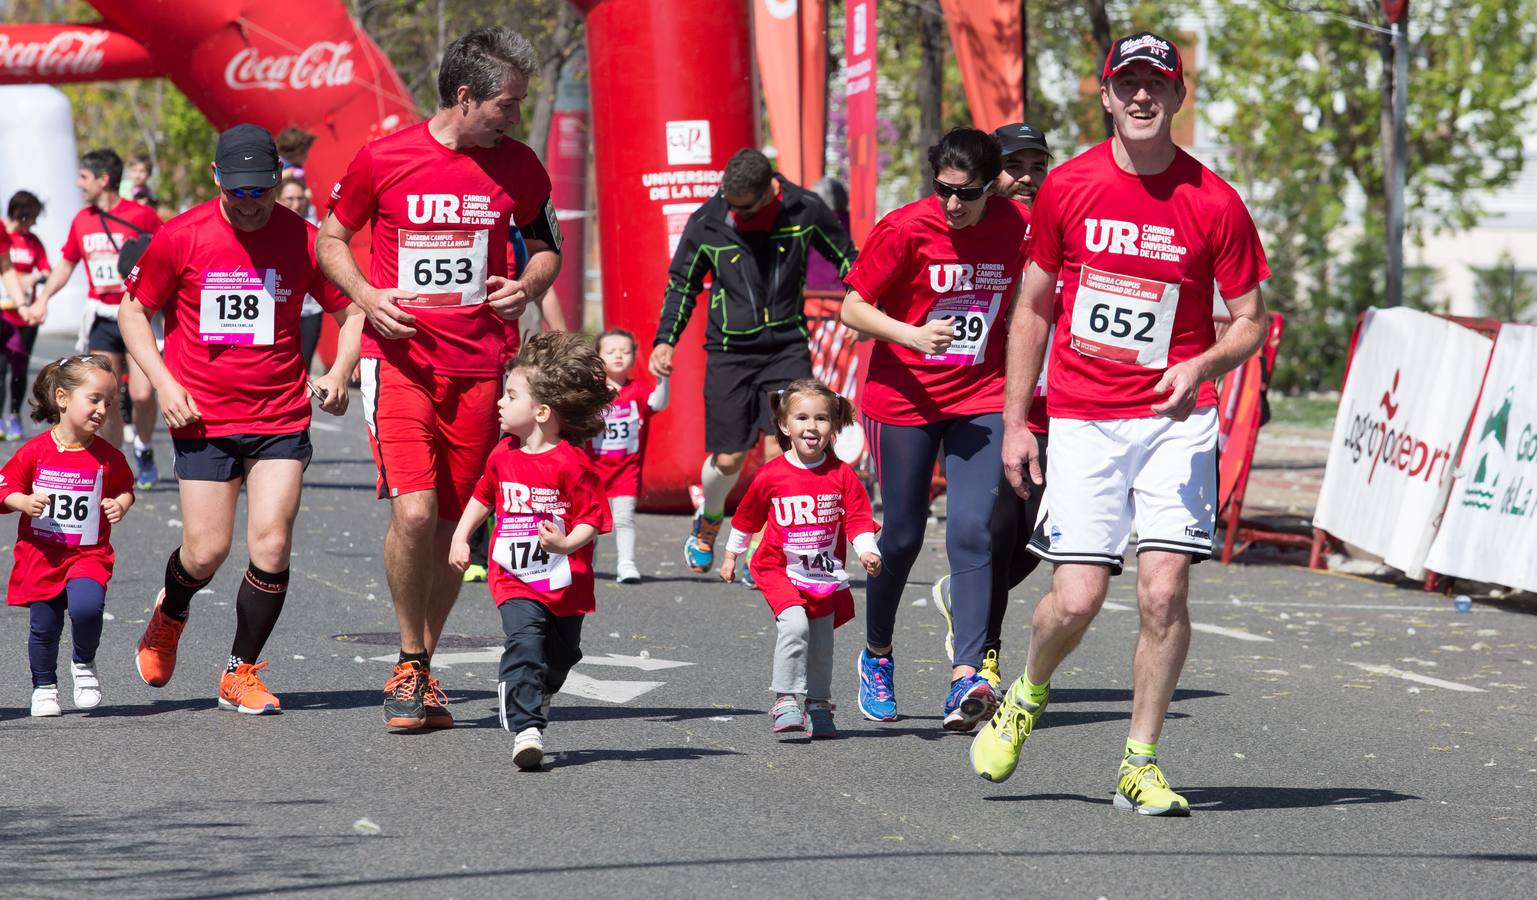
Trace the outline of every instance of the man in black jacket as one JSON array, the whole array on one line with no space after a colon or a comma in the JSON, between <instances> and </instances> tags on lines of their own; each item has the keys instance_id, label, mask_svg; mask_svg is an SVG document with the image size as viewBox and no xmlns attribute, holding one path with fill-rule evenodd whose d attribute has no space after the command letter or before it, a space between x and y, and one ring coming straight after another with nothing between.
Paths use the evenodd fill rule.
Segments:
<instances>
[{"instance_id":1,"label":"man in black jacket","mask_svg":"<svg viewBox=\"0 0 1537 900\"><path fill-rule=\"evenodd\" d=\"M803 295L807 253L813 246L845 276L856 254L844 227L818 197L777 175L764 154L747 148L735 154L724 169L721 190L691 215L673 257L662 313L650 360L650 371L657 377L671 376L673 349L687 324L707 273L711 275L706 341L705 438L708 454L700 472L704 498L685 546L685 561L694 572L705 572L712 566L714 543L724 514L725 502L759 433L774 435L768 396L796 379L812 377ZM779 455L777 441L765 441L765 458Z\"/></svg>"}]
</instances>

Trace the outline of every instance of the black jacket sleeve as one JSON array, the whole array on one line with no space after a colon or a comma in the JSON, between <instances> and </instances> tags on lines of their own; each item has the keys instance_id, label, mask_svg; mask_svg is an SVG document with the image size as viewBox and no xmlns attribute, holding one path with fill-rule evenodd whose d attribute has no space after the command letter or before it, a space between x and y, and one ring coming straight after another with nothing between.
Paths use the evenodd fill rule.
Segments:
<instances>
[{"instance_id":1,"label":"black jacket sleeve","mask_svg":"<svg viewBox=\"0 0 1537 900\"><path fill-rule=\"evenodd\" d=\"M684 230L669 268L668 279L658 328L653 344L676 345L688 323L698 296L702 291L705 274L709 271L709 260L702 248L696 220L691 218Z\"/></svg>"},{"instance_id":2,"label":"black jacket sleeve","mask_svg":"<svg viewBox=\"0 0 1537 900\"><path fill-rule=\"evenodd\" d=\"M838 268L839 278L845 277L857 255L856 249L847 231L832 210L825 203L810 204L815 211L814 216L812 243L825 258Z\"/></svg>"}]
</instances>

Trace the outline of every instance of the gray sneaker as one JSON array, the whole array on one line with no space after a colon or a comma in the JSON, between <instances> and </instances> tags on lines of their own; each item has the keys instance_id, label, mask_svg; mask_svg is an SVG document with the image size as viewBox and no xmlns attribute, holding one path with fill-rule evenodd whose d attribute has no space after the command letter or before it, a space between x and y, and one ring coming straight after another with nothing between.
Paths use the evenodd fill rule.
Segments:
<instances>
[{"instance_id":1,"label":"gray sneaker","mask_svg":"<svg viewBox=\"0 0 1537 900\"><path fill-rule=\"evenodd\" d=\"M776 733L805 731L805 716L799 703L794 695L786 694L780 694L770 711L772 722L772 731Z\"/></svg>"},{"instance_id":2,"label":"gray sneaker","mask_svg":"<svg viewBox=\"0 0 1537 900\"><path fill-rule=\"evenodd\" d=\"M544 755L544 746L540 729L531 726L522 730L515 736L513 758L514 764L521 770L534 770L540 768Z\"/></svg>"},{"instance_id":3,"label":"gray sneaker","mask_svg":"<svg viewBox=\"0 0 1537 900\"><path fill-rule=\"evenodd\" d=\"M837 737L836 728L834 724L833 713L835 705L826 700L807 700L806 707L809 737L813 739L828 739Z\"/></svg>"}]
</instances>

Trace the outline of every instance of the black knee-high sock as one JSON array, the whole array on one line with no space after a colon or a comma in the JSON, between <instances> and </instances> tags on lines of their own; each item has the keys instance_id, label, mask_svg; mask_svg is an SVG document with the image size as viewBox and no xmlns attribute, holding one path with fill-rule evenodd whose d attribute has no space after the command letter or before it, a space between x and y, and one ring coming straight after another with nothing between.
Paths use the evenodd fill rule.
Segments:
<instances>
[{"instance_id":1,"label":"black knee-high sock","mask_svg":"<svg viewBox=\"0 0 1537 900\"><path fill-rule=\"evenodd\" d=\"M230 668L245 663L255 663L275 627L285 602L291 570L274 573L266 572L251 563L248 567L237 594L237 626L231 650Z\"/></svg>"},{"instance_id":2,"label":"black knee-high sock","mask_svg":"<svg viewBox=\"0 0 1537 900\"><path fill-rule=\"evenodd\" d=\"M160 608L164 614L179 621L187 621L192 597L211 582L212 576L205 579L195 579L185 569L179 560L180 546L171 553L167 563L164 581L165 596Z\"/></svg>"}]
</instances>

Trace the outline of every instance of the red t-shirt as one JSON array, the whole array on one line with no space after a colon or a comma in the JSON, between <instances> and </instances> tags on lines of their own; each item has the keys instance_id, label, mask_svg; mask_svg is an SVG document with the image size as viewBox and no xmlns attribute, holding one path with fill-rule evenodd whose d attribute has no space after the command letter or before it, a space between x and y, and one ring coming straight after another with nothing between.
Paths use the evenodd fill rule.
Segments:
<instances>
[{"instance_id":1,"label":"red t-shirt","mask_svg":"<svg viewBox=\"0 0 1537 900\"><path fill-rule=\"evenodd\" d=\"M0 241L7 241L9 245L9 255L13 267L20 276L26 276L34 271L51 272L51 265L48 259L45 247L40 238L34 233L9 233L0 228ZM21 326L25 324L15 307L17 301L8 297L7 307L3 312L4 319L15 325ZM0 243L0 250L4 250L4 245Z\"/></svg>"},{"instance_id":2,"label":"red t-shirt","mask_svg":"<svg viewBox=\"0 0 1537 900\"><path fill-rule=\"evenodd\" d=\"M284 434L302 431L309 426L311 413L300 346L300 318L305 294L313 296L328 313L345 308L349 302L319 270L314 251L316 227L281 205L275 206L268 224L256 232L239 231L223 218L216 197L172 219L150 244L127 280L127 289L150 311L166 311L164 356L170 372L191 395L203 418L170 433L177 438L219 437L235 434Z\"/></svg>"},{"instance_id":3,"label":"red t-shirt","mask_svg":"<svg viewBox=\"0 0 1537 900\"><path fill-rule=\"evenodd\" d=\"M495 518L492 543L489 587L497 606L511 599L535 599L559 617L595 611L592 541L568 556L547 553L539 545L537 525L540 520L557 520L567 534L581 523L594 526L600 534L612 529L609 507L597 473L583 451L564 441L544 453L528 453L516 447L514 438L505 437L493 448L484 473L474 489L473 498L493 510Z\"/></svg>"},{"instance_id":4,"label":"red t-shirt","mask_svg":"<svg viewBox=\"0 0 1537 900\"><path fill-rule=\"evenodd\" d=\"M8 587L7 604L21 605L57 597L71 578L89 578L105 586L111 577L116 556L110 543L111 526L101 508L101 500L132 492L135 477L122 453L103 439L94 439L82 450L59 450L49 430L26 441L0 469L0 501L14 493L31 494L42 490L54 497L53 508L41 520L21 515ZM0 514L14 512L0 504Z\"/></svg>"},{"instance_id":5,"label":"red t-shirt","mask_svg":"<svg viewBox=\"0 0 1537 900\"><path fill-rule=\"evenodd\" d=\"M1236 191L1182 149L1165 172L1144 178L1124 172L1114 160L1109 140L1052 170L1035 200L1032 258L1043 269L1057 274L1063 285L1050 362L1048 410L1053 418L1120 419L1154 417L1151 406L1168 398L1152 390L1167 367L1196 357L1214 344L1213 284L1230 300L1256 288L1270 273L1254 223ZM1200 386L1197 407L1215 406L1215 388L1209 382Z\"/></svg>"},{"instance_id":6,"label":"red t-shirt","mask_svg":"<svg viewBox=\"0 0 1537 900\"><path fill-rule=\"evenodd\" d=\"M588 451L601 478L607 497L637 497L640 488L641 470L650 429L649 424L654 412L648 403L653 386L643 378L633 378L620 389L614 401L603 410L605 429L588 443Z\"/></svg>"},{"instance_id":7,"label":"red t-shirt","mask_svg":"<svg viewBox=\"0 0 1537 900\"><path fill-rule=\"evenodd\" d=\"M883 340L874 343L861 396L861 412L878 422L895 425L916 425L952 418L1002 411L1008 307L1026 259L1028 219L1021 205L1000 197L989 197L982 221L959 231L948 226L938 197L930 196L890 212L875 225L848 275L847 284L894 319L917 326L932 318L952 317L958 338L945 354L928 356Z\"/></svg>"},{"instance_id":8,"label":"red t-shirt","mask_svg":"<svg viewBox=\"0 0 1537 900\"><path fill-rule=\"evenodd\" d=\"M854 603L845 572L845 544L856 536L877 531L867 493L853 469L829 453L820 465L808 470L790 462L787 455L775 458L760 468L732 518L733 530L748 535L763 529L763 536L750 561L751 574L776 617L788 607L805 605L809 619L833 614L835 627L854 617Z\"/></svg>"},{"instance_id":9,"label":"red t-shirt","mask_svg":"<svg viewBox=\"0 0 1537 900\"><path fill-rule=\"evenodd\" d=\"M94 206L83 208L74 216L60 256L71 264L85 260L90 297L108 305L120 304L124 291L123 280L117 269L118 253L124 242L145 232L152 234L160 230L162 222L152 208L128 199L121 199L109 214L137 225L142 232L100 214ZM110 233L103 229L103 221Z\"/></svg>"},{"instance_id":10,"label":"red t-shirt","mask_svg":"<svg viewBox=\"0 0 1537 900\"><path fill-rule=\"evenodd\" d=\"M380 340L370 323L363 328L362 356L389 360L398 367L451 376L497 377L508 340L508 326L484 301L486 275L504 276L510 268L507 256L510 226L525 226L542 214L554 218L549 177L531 148L507 138L494 147L452 151L437 141L424 123L365 144L332 192L332 211L342 225L355 232L372 224L370 282L378 288L400 288L418 293L422 299L406 309L417 318L414 337L398 340Z\"/></svg>"}]
</instances>

